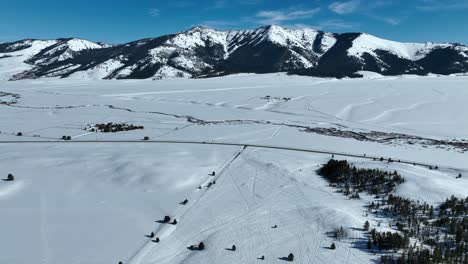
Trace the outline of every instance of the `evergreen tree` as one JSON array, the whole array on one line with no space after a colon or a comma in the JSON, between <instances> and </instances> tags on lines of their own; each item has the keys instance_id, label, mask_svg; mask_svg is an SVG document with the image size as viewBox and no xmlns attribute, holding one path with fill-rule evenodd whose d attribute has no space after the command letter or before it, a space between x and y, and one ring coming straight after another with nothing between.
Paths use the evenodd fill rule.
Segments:
<instances>
[{"instance_id":1,"label":"evergreen tree","mask_svg":"<svg viewBox=\"0 0 468 264\"><path fill-rule=\"evenodd\" d=\"M428 216L429 216L430 219L434 218L434 209L432 205L431 205Z\"/></svg>"},{"instance_id":2,"label":"evergreen tree","mask_svg":"<svg viewBox=\"0 0 468 264\"><path fill-rule=\"evenodd\" d=\"M366 221L363 227L364 231L368 231L370 226L369 222L367 221Z\"/></svg>"}]
</instances>

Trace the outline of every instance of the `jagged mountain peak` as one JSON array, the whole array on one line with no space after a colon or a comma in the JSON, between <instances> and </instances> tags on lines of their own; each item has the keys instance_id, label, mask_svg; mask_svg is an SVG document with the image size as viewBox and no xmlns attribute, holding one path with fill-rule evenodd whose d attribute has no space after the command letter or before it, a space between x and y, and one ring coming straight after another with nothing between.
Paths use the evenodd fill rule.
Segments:
<instances>
[{"instance_id":1,"label":"jagged mountain peak","mask_svg":"<svg viewBox=\"0 0 468 264\"><path fill-rule=\"evenodd\" d=\"M222 31L220 30L214 29L206 26L200 25L199 26L195 26L185 31L181 31L184 32L188 33L195 32L205 32Z\"/></svg>"},{"instance_id":2,"label":"jagged mountain peak","mask_svg":"<svg viewBox=\"0 0 468 264\"><path fill-rule=\"evenodd\" d=\"M65 39L60 39L58 40L62 40L62 45L67 45L67 47L71 50L76 51L80 51L86 49L97 49L106 46L101 43L98 43L90 41L85 39L75 38L69 38Z\"/></svg>"}]
</instances>

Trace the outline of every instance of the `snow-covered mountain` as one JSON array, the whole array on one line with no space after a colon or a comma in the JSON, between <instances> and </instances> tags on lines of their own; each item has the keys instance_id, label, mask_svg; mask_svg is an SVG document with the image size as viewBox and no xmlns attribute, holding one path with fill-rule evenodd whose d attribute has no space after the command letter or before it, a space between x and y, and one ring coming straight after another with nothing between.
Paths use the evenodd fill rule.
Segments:
<instances>
[{"instance_id":1,"label":"snow-covered mountain","mask_svg":"<svg viewBox=\"0 0 468 264\"><path fill-rule=\"evenodd\" d=\"M319 76L348 76L360 71L374 71L385 75L438 73L443 74L468 72L468 47L460 44L412 43L402 43L381 39L364 33L348 33L340 34L328 33L307 28L303 29L289 29L277 26L265 26L254 30L241 30L221 31L203 27L196 27L184 32L112 46L79 39L29 40L0 44L0 78L15 80L48 77L106 79L137 79L175 77L207 77L235 73L259 73L282 72Z\"/></svg>"},{"instance_id":2,"label":"snow-covered mountain","mask_svg":"<svg viewBox=\"0 0 468 264\"><path fill-rule=\"evenodd\" d=\"M62 66L56 67L55 70L48 75L34 75L32 71L40 68L59 64L65 61L71 61L82 52L87 50L104 48L110 46L105 44L96 43L81 39L70 38L68 39L46 40L34 40L28 39L10 43L0 43L0 79L19 78L17 79L50 76L60 76L60 68L66 68ZM67 69L68 71L76 65L70 65Z\"/></svg>"}]
</instances>

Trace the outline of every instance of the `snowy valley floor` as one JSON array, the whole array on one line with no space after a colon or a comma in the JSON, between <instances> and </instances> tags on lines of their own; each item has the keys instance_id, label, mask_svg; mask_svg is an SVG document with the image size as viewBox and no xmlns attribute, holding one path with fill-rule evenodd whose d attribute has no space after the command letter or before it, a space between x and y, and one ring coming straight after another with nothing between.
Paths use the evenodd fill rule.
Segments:
<instances>
[{"instance_id":1,"label":"snowy valley floor","mask_svg":"<svg viewBox=\"0 0 468 264\"><path fill-rule=\"evenodd\" d=\"M430 170L426 167L343 157L360 167L399 171L408 181L397 188L398 195L437 204L452 195L468 197L468 153L452 144L430 145L427 140L468 144L467 99L468 77L373 77L369 79L337 80L270 74L266 75L241 75L199 80L130 81L93 81L41 80L14 82L0 82L0 141L52 141L44 144L21 143L1 144L0 163L2 179L10 172L17 178L12 182L0 181L0 263L81 263L85 264L128 263L286 263L281 258L293 252L297 263L372 263L379 257L364 250L365 237L360 229L367 219L375 227L379 221L384 229L388 220L366 214L365 206L371 197L350 200L329 186L315 171L330 159L332 155L234 146L139 143L74 143L81 140L141 140L146 136L153 140L189 140L282 146L323 150L406 160L437 165L440 170ZM386 140L377 141L310 132L305 128L337 130L360 136L372 132L396 133L418 137L425 140ZM109 122L139 125L145 129L113 133L96 133L83 128ZM341 226L350 231L350 238L337 242L325 233ZM167 214L179 220L176 226L158 223ZM186 246L205 242L206 251L188 251ZM153 231L161 239L160 243L153 243L145 236ZM53 143L63 136L70 136L73 143ZM327 249L333 241L337 244L337 251ZM233 244L237 245L237 252L225 250ZM466 176L461 179L454 179L460 173ZM188 198L186 206L178 203ZM215 177L207 175L212 171L217 172ZM214 179L216 184L206 187ZM256 259L264 254L265 260Z\"/></svg>"}]
</instances>

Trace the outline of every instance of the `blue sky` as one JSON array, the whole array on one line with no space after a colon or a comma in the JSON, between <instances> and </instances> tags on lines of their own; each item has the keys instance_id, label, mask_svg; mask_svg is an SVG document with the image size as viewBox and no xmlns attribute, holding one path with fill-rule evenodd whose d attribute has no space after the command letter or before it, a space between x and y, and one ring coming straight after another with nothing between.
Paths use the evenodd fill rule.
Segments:
<instances>
[{"instance_id":1,"label":"blue sky","mask_svg":"<svg viewBox=\"0 0 468 264\"><path fill-rule=\"evenodd\" d=\"M64 37L77 37L113 43L122 43L138 39L157 36L184 30L197 25L203 25L220 29L242 29L253 28L267 24L275 24L290 27L312 27L326 31L337 32L365 32L388 39L410 42L457 42L468 44L468 0L373 0L324 1L318 0L190 0L23 0L3 0L0 10L0 41L10 41L25 38L38 38L42 39Z\"/></svg>"}]
</instances>

